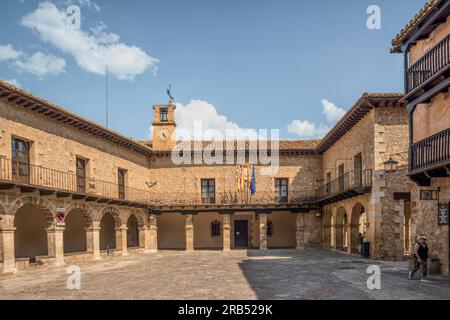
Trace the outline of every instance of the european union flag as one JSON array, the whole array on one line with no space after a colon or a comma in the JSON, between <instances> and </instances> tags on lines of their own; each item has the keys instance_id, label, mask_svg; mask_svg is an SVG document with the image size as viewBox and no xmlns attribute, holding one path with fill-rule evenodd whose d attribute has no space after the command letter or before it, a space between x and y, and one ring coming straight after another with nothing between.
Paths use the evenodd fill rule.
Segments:
<instances>
[{"instance_id":1,"label":"european union flag","mask_svg":"<svg viewBox=\"0 0 450 320\"><path fill-rule=\"evenodd\" d=\"M251 195L254 195L256 192L256 182L255 167L256 166L252 165L252 175L250 187L251 193Z\"/></svg>"}]
</instances>

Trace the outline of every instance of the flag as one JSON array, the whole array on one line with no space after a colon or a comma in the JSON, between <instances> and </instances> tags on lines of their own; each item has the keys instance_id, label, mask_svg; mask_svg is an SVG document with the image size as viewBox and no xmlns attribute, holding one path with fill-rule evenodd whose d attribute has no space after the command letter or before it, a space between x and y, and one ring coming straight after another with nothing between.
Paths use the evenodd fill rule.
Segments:
<instances>
[{"instance_id":1,"label":"flag","mask_svg":"<svg viewBox=\"0 0 450 320\"><path fill-rule=\"evenodd\" d=\"M256 193L256 182L255 167L256 166L252 165L252 174L250 188L252 196L253 195Z\"/></svg>"},{"instance_id":2,"label":"flag","mask_svg":"<svg viewBox=\"0 0 450 320\"><path fill-rule=\"evenodd\" d=\"M241 165L240 168L241 172L240 170L239 186L239 191L244 191L244 184L245 180L244 171L244 165Z\"/></svg>"}]
</instances>

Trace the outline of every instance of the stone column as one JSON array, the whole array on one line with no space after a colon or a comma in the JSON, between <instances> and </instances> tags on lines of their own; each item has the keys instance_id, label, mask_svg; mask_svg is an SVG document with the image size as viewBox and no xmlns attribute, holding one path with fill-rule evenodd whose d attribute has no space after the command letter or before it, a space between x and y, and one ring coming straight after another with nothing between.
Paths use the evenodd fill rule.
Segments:
<instances>
[{"instance_id":1,"label":"stone column","mask_svg":"<svg viewBox=\"0 0 450 320\"><path fill-rule=\"evenodd\" d=\"M115 229L116 233L116 249L121 251L121 255L124 256L128 255L127 246L127 226L123 223L120 227L116 227Z\"/></svg>"},{"instance_id":2,"label":"stone column","mask_svg":"<svg viewBox=\"0 0 450 320\"><path fill-rule=\"evenodd\" d=\"M2 273L7 273L16 272L17 270L15 266L15 258L14 237L14 233L16 228L12 226L0 226L0 241L1 255L3 259L3 264Z\"/></svg>"},{"instance_id":3,"label":"stone column","mask_svg":"<svg viewBox=\"0 0 450 320\"><path fill-rule=\"evenodd\" d=\"M354 254L358 254L359 238L359 224L350 224L348 227L348 239L349 237L347 251L349 255Z\"/></svg>"},{"instance_id":4,"label":"stone column","mask_svg":"<svg viewBox=\"0 0 450 320\"><path fill-rule=\"evenodd\" d=\"M101 259L100 250L100 229L99 225L100 223L96 221L94 221L90 227L86 228L87 246L87 250L88 252L92 252L94 261L95 260L99 260Z\"/></svg>"},{"instance_id":5,"label":"stone column","mask_svg":"<svg viewBox=\"0 0 450 320\"><path fill-rule=\"evenodd\" d=\"M222 221L223 249L224 252L229 252L231 249L231 231L230 214L223 214L222 217Z\"/></svg>"},{"instance_id":6,"label":"stone column","mask_svg":"<svg viewBox=\"0 0 450 320\"><path fill-rule=\"evenodd\" d=\"M259 214L259 250L267 250L267 214Z\"/></svg>"},{"instance_id":7,"label":"stone column","mask_svg":"<svg viewBox=\"0 0 450 320\"><path fill-rule=\"evenodd\" d=\"M147 226L140 226L138 229L138 235L139 241L138 239L139 248L144 249L144 253L146 250L146 244L148 241L147 239L149 235L148 228Z\"/></svg>"},{"instance_id":8,"label":"stone column","mask_svg":"<svg viewBox=\"0 0 450 320\"><path fill-rule=\"evenodd\" d=\"M343 225L341 224L335 224L334 229L335 233L335 237L334 248L337 250L342 250L343 248Z\"/></svg>"},{"instance_id":9,"label":"stone column","mask_svg":"<svg viewBox=\"0 0 450 320\"><path fill-rule=\"evenodd\" d=\"M331 225L323 225L323 231L322 248L327 249L331 248Z\"/></svg>"},{"instance_id":10,"label":"stone column","mask_svg":"<svg viewBox=\"0 0 450 320\"><path fill-rule=\"evenodd\" d=\"M64 246L63 237L64 227L52 226L47 228L48 252L48 257L55 258L55 265L64 265Z\"/></svg>"},{"instance_id":11,"label":"stone column","mask_svg":"<svg viewBox=\"0 0 450 320\"><path fill-rule=\"evenodd\" d=\"M155 215L150 215L149 219L148 238L148 248L149 252L157 252L158 250L157 229L158 231L157 222L157 216Z\"/></svg>"},{"instance_id":12,"label":"stone column","mask_svg":"<svg viewBox=\"0 0 450 320\"><path fill-rule=\"evenodd\" d=\"M186 232L186 251L193 251L194 249L194 234L193 215L191 214L187 214L186 217L186 224L185 228Z\"/></svg>"},{"instance_id":13,"label":"stone column","mask_svg":"<svg viewBox=\"0 0 450 320\"><path fill-rule=\"evenodd\" d=\"M305 226L304 221L304 214L300 213L297 213L296 216L296 250L302 250L305 248L304 237Z\"/></svg>"}]
</instances>

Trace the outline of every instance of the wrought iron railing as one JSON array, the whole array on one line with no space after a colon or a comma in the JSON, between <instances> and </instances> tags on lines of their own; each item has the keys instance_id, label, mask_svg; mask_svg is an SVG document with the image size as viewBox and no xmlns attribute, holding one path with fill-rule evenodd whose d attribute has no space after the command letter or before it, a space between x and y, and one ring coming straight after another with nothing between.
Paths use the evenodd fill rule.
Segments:
<instances>
[{"instance_id":1,"label":"wrought iron railing","mask_svg":"<svg viewBox=\"0 0 450 320\"><path fill-rule=\"evenodd\" d=\"M257 205L280 204L303 204L313 202L314 198L313 192L289 192L288 197L276 197L276 194L274 190L257 190L253 196L248 192L226 191L228 192L217 191L214 198L206 199L202 198L200 193L182 192L172 193L168 192L164 193L152 193L152 198L155 199L155 205L172 205L170 206L183 205Z\"/></svg>"},{"instance_id":2,"label":"wrought iron railing","mask_svg":"<svg viewBox=\"0 0 450 320\"><path fill-rule=\"evenodd\" d=\"M321 186L316 190L315 195L316 200L319 200L335 196L353 190L368 188L372 186L372 169L365 169L363 170L355 170L349 171L343 175Z\"/></svg>"},{"instance_id":3,"label":"wrought iron railing","mask_svg":"<svg viewBox=\"0 0 450 320\"><path fill-rule=\"evenodd\" d=\"M123 188L124 194L122 198L119 192L119 185L117 184L97 179L86 177L82 188L80 188L80 177L73 173L56 170L24 162L14 161L4 158L0 158L0 181L12 183L22 186L37 187L62 192L95 196L112 199L122 200L150 204L152 199L151 194L149 191L128 187Z\"/></svg>"},{"instance_id":4,"label":"wrought iron railing","mask_svg":"<svg viewBox=\"0 0 450 320\"><path fill-rule=\"evenodd\" d=\"M406 81L407 79L406 88L407 94L417 88L432 77L449 66L450 62L450 35L449 35L442 40L416 62L412 65L406 70Z\"/></svg>"},{"instance_id":5,"label":"wrought iron railing","mask_svg":"<svg viewBox=\"0 0 450 320\"><path fill-rule=\"evenodd\" d=\"M439 164L450 163L450 128L449 128L422 140L415 143L411 145L410 150L410 160L409 167L410 171L415 171L433 166L438 166Z\"/></svg>"}]
</instances>

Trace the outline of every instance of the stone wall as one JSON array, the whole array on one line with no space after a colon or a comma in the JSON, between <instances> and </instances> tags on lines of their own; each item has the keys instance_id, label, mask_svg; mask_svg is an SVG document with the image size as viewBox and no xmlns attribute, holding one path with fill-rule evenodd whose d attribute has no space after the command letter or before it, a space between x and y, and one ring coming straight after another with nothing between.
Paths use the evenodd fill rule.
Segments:
<instances>
[{"instance_id":1,"label":"stone wall","mask_svg":"<svg viewBox=\"0 0 450 320\"><path fill-rule=\"evenodd\" d=\"M241 197L241 194L237 192L237 185L236 178L237 174L237 165L178 165L174 164L169 156L162 157L153 157L150 164L149 175L149 179L155 186L151 189L154 198L161 199L166 202L184 200L201 202L201 179L215 179L216 189L216 199L219 200L225 193L228 199L236 196ZM266 200L273 203L275 190L274 183L275 178L289 178L289 192L290 198L309 198L313 196L321 173L321 161L319 156L313 156L306 155L302 156L280 156L280 167L278 172L272 175L264 175L262 171L263 165L255 165L256 181L256 193L252 199Z\"/></svg>"},{"instance_id":2,"label":"stone wall","mask_svg":"<svg viewBox=\"0 0 450 320\"><path fill-rule=\"evenodd\" d=\"M148 160L146 156L130 150L70 126L61 124L42 115L20 107L0 101L0 156L11 160L11 138L15 137L24 139L31 142L30 159L31 164L65 172L75 173L77 156L88 159L87 170L87 176L100 180L116 184L118 180L118 167L127 170L127 187L148 190L147 184L148 180ZM94 193L96 186L88 185Z\"/></svg>"}]
</instances>

